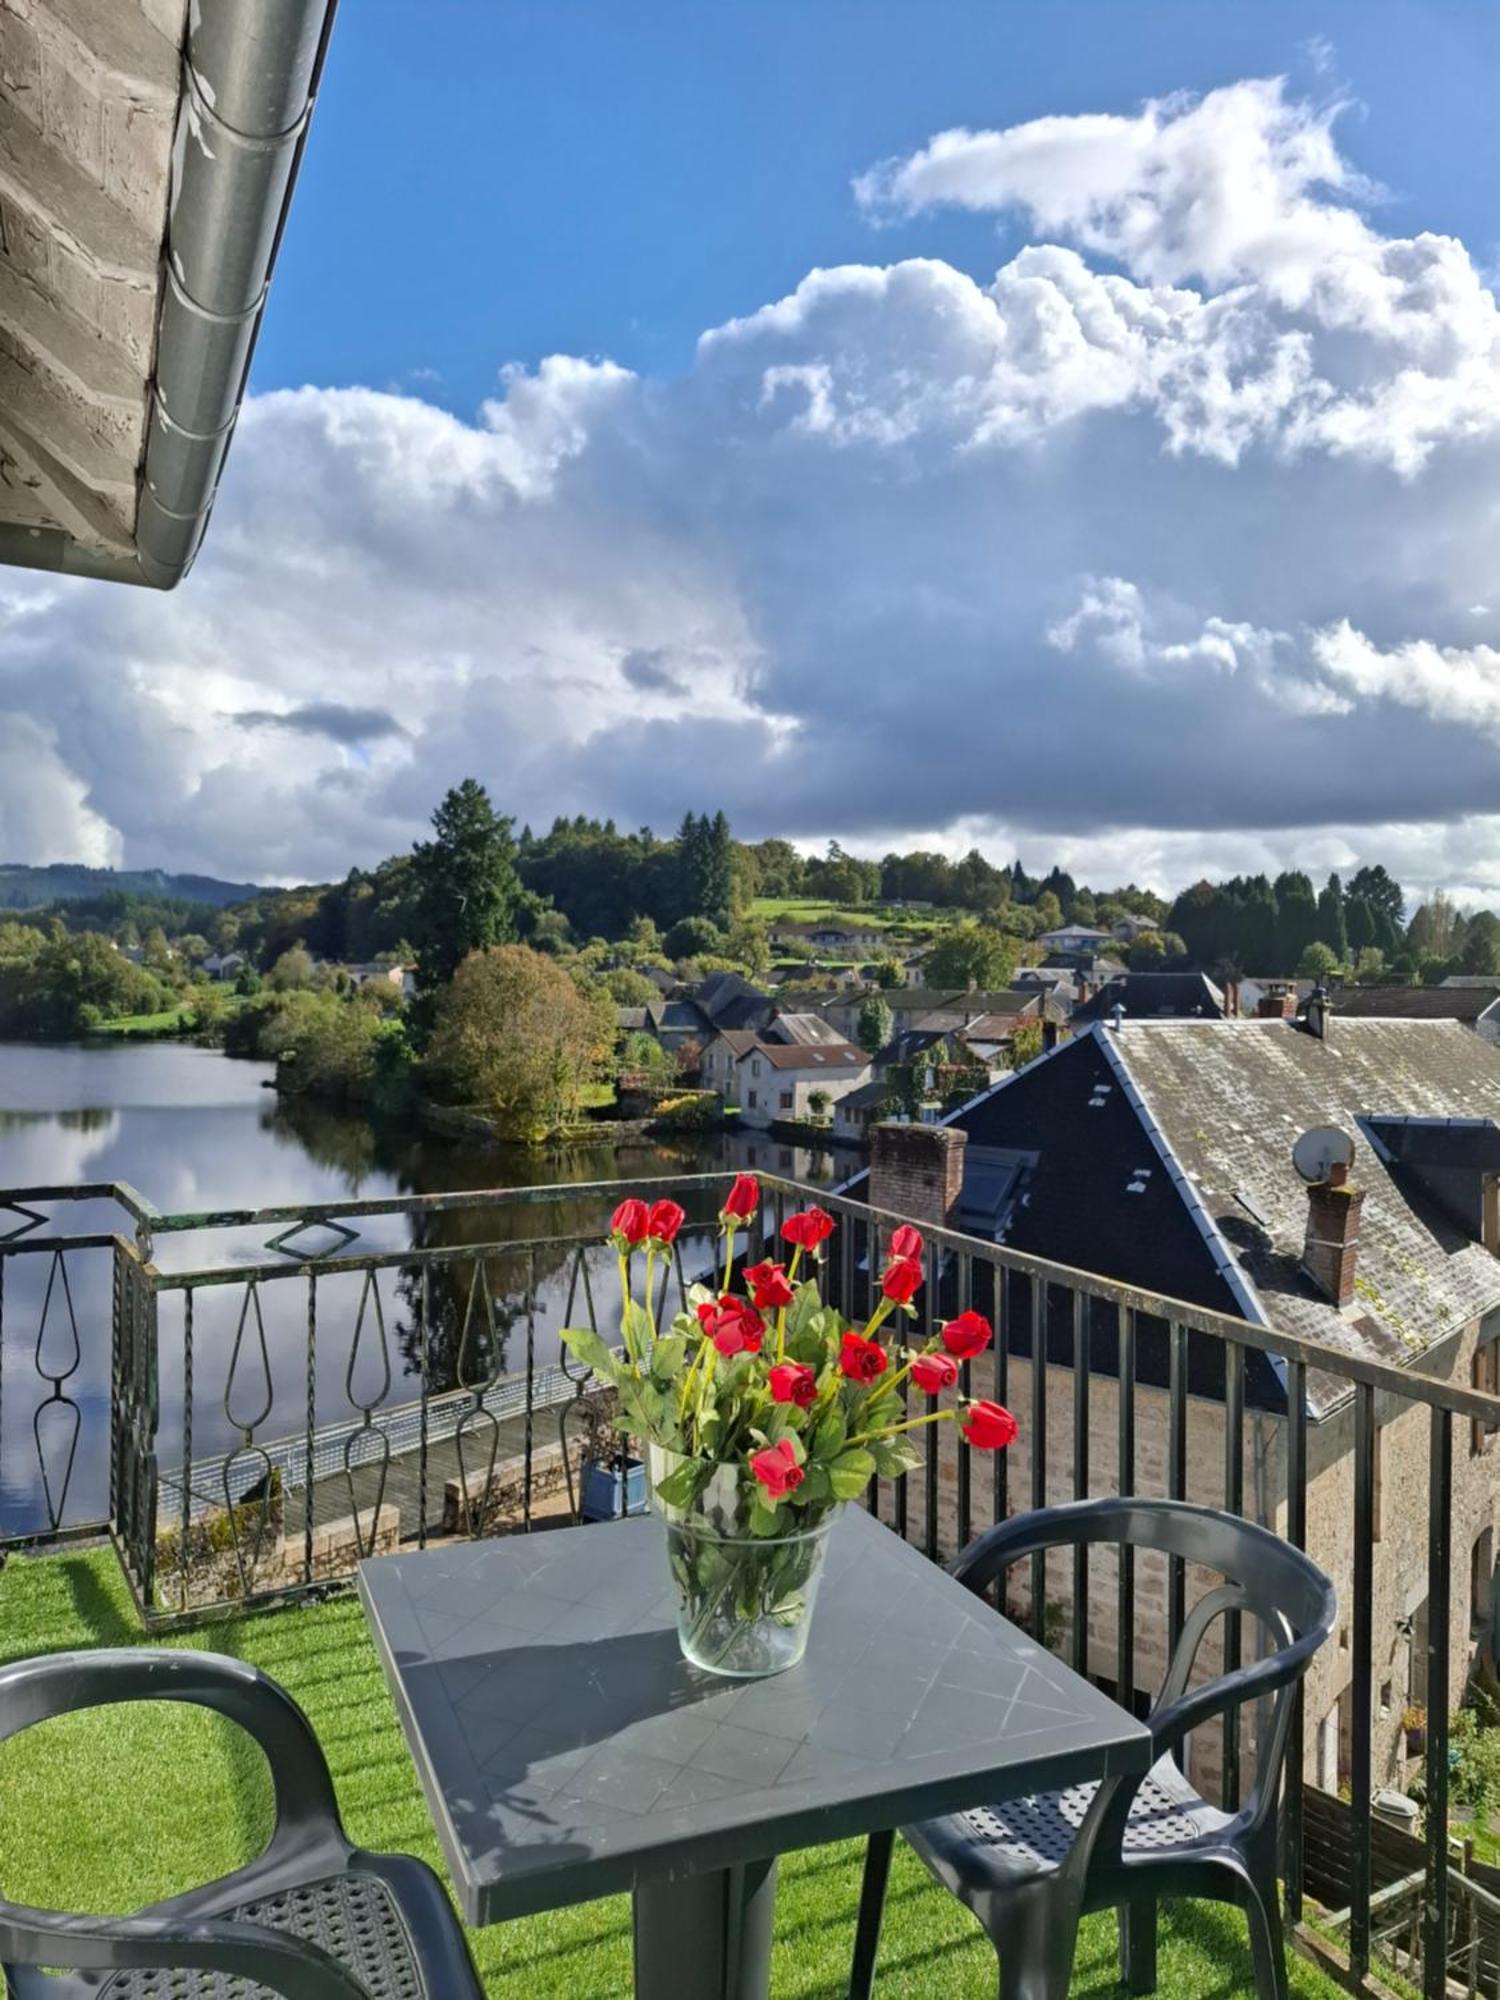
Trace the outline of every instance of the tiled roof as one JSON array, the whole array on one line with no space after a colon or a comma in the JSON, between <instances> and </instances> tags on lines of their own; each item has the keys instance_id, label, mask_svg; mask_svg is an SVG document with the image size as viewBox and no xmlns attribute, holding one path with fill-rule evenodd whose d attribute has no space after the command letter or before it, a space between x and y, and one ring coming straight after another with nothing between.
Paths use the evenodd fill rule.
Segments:
<instances>
[{"instance_id":1,"label":"tiled roof","mask_svg":"<svg viewBox=\"0 0 1500 2000\"><path fill-rule=\"evenodd\" d=\"M1168 973L1164 972L1128 973L1111 980L1086 1002L1073 1009L1073 1024L1110 1019L1117 1005L1123 1008L1127 1018L1217 1018L1225 1012L1223 992L1201 972Z\"/></svg>"},{"instance_id":2,"label":"tiled roof","mask_svg":"<svg viewBox=\"0 0 1500 2000\"><path fill-rule=\"evenodd\" d=\"M836 1028L820 1014L809 1012L794 1012L778 1011L767 1031L769 1037L801 1045L816 1043L826 1044L843 1041Z\"/></svg>"},{"instance_id":3,"label":"tiled roof","mask_svg":"<svg viewBox=\"0 0 1500 2000\"><path fill-rule=\"evenodd\" d=\"M771 1043L753 1036L743 1055L754 1054L763 1057L777 1070L793 1070L844 1069L869 1066L870 1058L864 1050L845 1042L809 1045Z\"/></svg>"}]
</instances>

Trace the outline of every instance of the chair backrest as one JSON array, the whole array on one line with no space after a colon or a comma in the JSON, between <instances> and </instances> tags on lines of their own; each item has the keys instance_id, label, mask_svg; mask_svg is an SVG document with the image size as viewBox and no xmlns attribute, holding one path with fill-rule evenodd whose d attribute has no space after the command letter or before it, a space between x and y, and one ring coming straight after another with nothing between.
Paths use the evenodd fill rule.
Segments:
<instances>
[{"instance_id":1,"label":"chair backrest","mask_svg":"<svg viewBox=\"0 0 1500 2000\"><path fill-rule=\"evenodd\" d=\"M1337 1600L1332 1583L1308 1556L1265 1528L1226 1513L1185 1502L1132 1498L1104 1498L1039 1510L1002 1523L979 1537L954 1561L952 1573L974 1590L983 1591L1023 1558L1049 1549L1101 1545L1149 1550L1215 1571L1226 1579L1190 1607L1150 1720L1159 1755L1175 1748L1193 1727L1262 1699L1270 1701L1269 1725L1258 1737L1255 1781L1239 1812L1251 1828L1264 1824L1277 1798L1295 1687L1337 1622ZM1187 1687L1199 1650L1215 1621L1234 1611L1255 1617L1270 1636L1271 1650L1191 1691Z\"/></svg>"}]
</instances>

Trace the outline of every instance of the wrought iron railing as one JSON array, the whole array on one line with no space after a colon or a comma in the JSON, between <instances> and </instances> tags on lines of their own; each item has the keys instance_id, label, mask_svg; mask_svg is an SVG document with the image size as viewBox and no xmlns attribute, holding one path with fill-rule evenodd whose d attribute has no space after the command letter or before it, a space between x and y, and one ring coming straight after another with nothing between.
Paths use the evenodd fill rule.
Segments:
<instances>
[{"instance_id":1,"label":"wrought iron railing","mask_svg":"<svg viewBox=\"0 0 1500 2000\"><path fill-rule=\"evenodd\" d=\"M73 1532L110 1533L149 1621L196 1614L214 1597L248 1602L323 1588L373 1548L444 1531L433 1487L444 1489L449 1533L529 1528L561 1500L540 1490L566 1412L589 1388L556 1349L555 1329L578 1316L611 1331L613 1260L600 1241L619 1188L610 1183L168 1216L122 1185L0 1193L0 1541L46 1543ZM920 1467L871 1489L868 1505L935 1559L1016 1509L1109 1490L1197 1498L1258 1516L1304 1547L1315 1503L1313 1555L1348 1566L1337 1772L1350 1797L1346 1945L1352 1977L1363 1978L1383 1935L1371 1872L1372 1794L1393 1777L1388 1688L1376 1689L1376 1577L1398 1549L1419 1544L1425 1579L1425 1855L1416 1950L1424 1994L1438 2000L1455 1936L1448 1851L1449 1711L1461 1699L1469 1662L1453 1640L1468 1581L1454 1538L1456 1434L1476 1454L1500 1424L1500 1399L1442 1376L1340 1351L948 1231L927 1228L926 1326L972 1303L997 1323L995 1351L964 1366L964 1388L1012 1402L1023 1430L1013 1452L974 1459L951 1424L927 1427ZM1203 1582L1176 1562L1086 1552L1035 1560L1010 1607L1126 1703L1141 1705ZM903 1219L818 1191L840 1220L826 1280L852 1317L871 1307L885 1230ZM702 1269L726 1175L650 1183L643 1194L672 1193L690 1212L663 1298L674 1304ZM1299 1711L1289 1756L1285 1858L1287 1914L1298 1921L1310 1889L1302 1839L1302 1782L1311 1737ZM1382 1531L1379 1440L1413 1412L1423 1429L1424 1491L1407 1480ZM1193 1752L1231 1803L1254 1745L1254 1717L1233 1717L1218 1741ZM770 1175L749 1255L810 1192ZM1218 1659L1232 1666L1253 1637L1228 1618ZM1321 1518L1347 1487L1348 1512ZM1322 1385L1315 1424L1308 1383Z\"/></svg>"}]
</instances>

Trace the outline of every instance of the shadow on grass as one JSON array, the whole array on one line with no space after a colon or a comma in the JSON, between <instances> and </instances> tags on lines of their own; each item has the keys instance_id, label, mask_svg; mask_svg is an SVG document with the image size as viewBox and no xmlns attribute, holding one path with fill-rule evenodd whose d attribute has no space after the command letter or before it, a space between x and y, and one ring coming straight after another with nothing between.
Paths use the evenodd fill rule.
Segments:
<instances>
[{"instance_id":1,"label":"shadow on grass","mask_svg":"<svg viewBox=\"0 0 1500 2000\"><path fill-rule=\"evenodd\" d=\"M139 1622L105 1586L101 1579L97 1562L90 1556L56 1557L76 1617L93 1642L102 1647L115 1647L140 1644L144 1636Z\"/></svg>"}]
</instances>

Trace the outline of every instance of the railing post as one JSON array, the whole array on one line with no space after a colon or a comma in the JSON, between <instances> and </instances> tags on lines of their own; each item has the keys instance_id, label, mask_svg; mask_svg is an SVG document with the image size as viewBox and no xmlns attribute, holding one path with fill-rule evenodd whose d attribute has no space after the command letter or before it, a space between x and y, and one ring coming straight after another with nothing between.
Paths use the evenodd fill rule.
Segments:
<instances>
[{"instance_id":1,"label":"railing post","mask_svg":"<svg viewBox=\"0 0 1500 2000\"><path fill-rule=\"evenodd\" d=\"M1288 1774L1285 1819L1285 1905L1288 1924L1299 1923L1302 1915L1303 1849L1302 1843L1305 1742L1305 1697L1303 1681L1294 1688L1287 1757ZM1307 1460L1306 1455L1306 1365L1295 1361L1287 1369L1287 1538L1293 1547L1306 1551Z\"/></svg>"},{"instance_id":2,"label":"railing post","mask_svg":"<svg viewBox=\"0 0 1500 2000\"><path fill-rule=\"evenodd\" d=\"M1452 1414L1435 1407L1430 1411L1429 1556L1427 1649L1426 1838L1426 1888L1423 1912L1423 1992L1426 2000L1444 2000L1447 1983L1448 1872L1447 1853L1448 1792L1448 1718L1452 1537Z\"/></svg>"},{"instance_id":3,"label":"railing post","mask_svg":"<svg viewBox=\"0 0 1500 2000\"><path fill-rule=\"evenodd\" d=\"M1372 1712L1371 1701L1375 1427L1374 1390L1364 1383L1355 1388L1353 1604L1352 1629L1353 1659L1351 1738L1351 1793L1352 1825L1350 1945L1351 1970L1358 1979L1368 1974L1370 1957Z\"/></svg>"}]
</instances>

